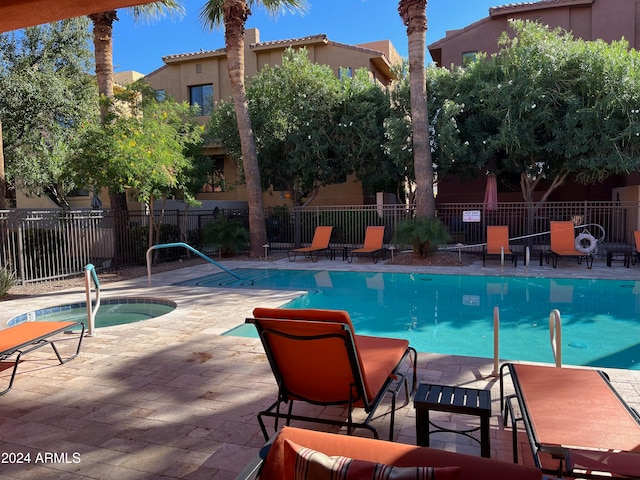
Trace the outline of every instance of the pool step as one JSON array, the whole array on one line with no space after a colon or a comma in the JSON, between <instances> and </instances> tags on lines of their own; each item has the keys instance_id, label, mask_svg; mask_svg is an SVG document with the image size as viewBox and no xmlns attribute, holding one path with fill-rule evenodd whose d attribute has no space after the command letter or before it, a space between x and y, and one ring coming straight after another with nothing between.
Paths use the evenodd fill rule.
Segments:
<instances>
[{"instance_id":1,"label":"pool step","mask_svg":"<svg viewBox=\"0 0 640 480\"><path fill-rule=\"evenodd\" d=\"M229 288L238 287L248 287L253 286L255 281L267 278L272 275L262 270L243 270L241 273L236 271L232 273L237 273L240 278L235 277L226 272L220 272L200 278L177 283L174 285L187 286L220 287L225 287Z\"/></svg>"}]
</instances>

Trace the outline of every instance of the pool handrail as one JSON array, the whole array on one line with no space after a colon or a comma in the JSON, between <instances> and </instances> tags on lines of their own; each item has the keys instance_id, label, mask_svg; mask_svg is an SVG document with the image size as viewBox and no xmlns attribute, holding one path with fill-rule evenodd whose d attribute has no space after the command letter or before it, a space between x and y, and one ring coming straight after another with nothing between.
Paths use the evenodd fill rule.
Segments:
<instances>
[{"instance_id":1,"label":"pool handrail","mask_svg":"<svg viewBox=\"0 0 640 480\"><path fill-rule=\"evenodd\" d=\"M554 309L550 312L549 321L550 341L556 367L562 367L562 334L561 315L559 309Z\"/></svg>"},{"instance_id":2,"label":"pool handrail","mask_svg":"<svg viewBox=\"0 0 640 480\"><path fill-rule=\"evenodd\" d=\"M493 310L493 316L494 338L494 346L493 353L494 351L493 364L493 370L490 376L494 377L498 377L500 375L499 370L499 338L500 326L499 311L499 307L496 305Z\"/></svg>"},{"instance_id":3,"label":"pool handrail","mask_svg":"<svg viewBox=\"0 0 640 480\"><path fill-rule=\"evenodd\" d=\"M148 286L151 286L151 254L153 250L157 249L177 247L181 247L185 248L209 262L239 280L243 280L242 278L211 258L185 243L181 242L174 242L176 243L159 244L153 245L146 251L146 258L148 281Z\"/></svg>"},{"instance_id":4,"label":"pool handrail","mask_svg":"<svg viewBox=\"0 0 640 480\"><path fill-rule=\"evenodd\" d=\"M100 304L100 293L101 287L94 264L87 264L85 267L85 278L84 278L86 297L86 305L88 326L87 331L87 336L93 336L95 333L95 320ZM92 279L96 289L95 305L92 304L91 299L91 283Z\"/></svg>"}]
</instances>

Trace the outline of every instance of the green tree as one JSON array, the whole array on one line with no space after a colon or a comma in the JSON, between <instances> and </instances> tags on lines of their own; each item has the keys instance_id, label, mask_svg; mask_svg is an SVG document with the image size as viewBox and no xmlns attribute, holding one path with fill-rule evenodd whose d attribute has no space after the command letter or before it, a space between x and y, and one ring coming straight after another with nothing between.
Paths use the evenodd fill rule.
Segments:
<instances>
[{"instance_id":1,"label":"green tree","mask_svg":"<svg viewBox=\"0 0 640 480\"><path fill-rule=\"evenodd\" d=\"M108 187L112 192L123 193L129 188L136 196L137 200L149 206L151 219L153 219L154 201L172 194L180 195L188 202L195 202L189 187L194 158L201 143L202 129L197 123L195 111L187 104L180 104L168 99L162 102L146 102L140 115L116 116L104 123L95 121L84 125L84 134L76 158L76 174L84 180L87 187L98 188ZM150 236L149 245L154 244Z\"/></svg>"},{"instance_id":2,"label":"green tree","mask_svg":"<svg viewBox=\"0 0 640 480\"><path fill-rule=\"evenodd\" d=\"M263 188L290 191L295 205L312 202L321 187L343 181L348 174L356 173L370 189L390 187L395 191L397 187L397 176L384 175L391 170L388 159L382 147L384 140L384 119L389 113L389 101L386 92L372 83L365 68L356 71L353 76L343 75L338 79L330 67L311 63L306 49L284 51L282 65L264 68L253 79L247 90L251 119L255 134ZM211 136L222 142L229 154L237 159L240 154L237 126L231 120L234 111L230 104L221 104L212 116L209 132Z\"/></svg>"},{"instance_id":3,"label":"green tree","mask_svg":"<svg viewBox=\"0 0 640 480\"><path fill-rule=\"evenodd\" d=\"M113 22L118 20L116 9L92 14L88 16L93 25L93 36L96 76L100 101L100 114L103 122L110 118L109 111L114 93L113 44ZM110 204L114 218L114 256L113 263L118 266L124 245L118 245L118 239L127 237L124 233L128 227L127 199L125 194L109 191ZM177 0L162 0L132 7L125 10L132 14L135 19L153 19L167 14L174 15L181 15L184 11L182 4Z\"/></svg>"},{"instance_id":4,"label":"green tree","mask_svg":"<svg viewBox=\"0 0 640 480\"><path fill-rule=\"evenodd\" d=\"M310 63L306 49L295 51L289 48L283 55L282 65L273 67L266 66L252 81L247 93L250 106L250 114L256 137L263 189L273 186L278 190L287 190L291 193L294 204L302 204L304 199L308 202L314 198L321 186L335 182L346 174L331 148L332 113L338 99L339 82L330 67Z\"/></svg>"},{"instance_id":5,"label":"green tree","mask_svg":"<svg viewBox=\"0 0 640 480\"><path fill-rule=\"evenodd\" d=\"M244 46L245 24L251 13L251 7L255 5L263 5L269 12L276 13L284 9L298 10L304 7L305 0L208 0L201 11L201 18L205 27L212 29L224 25L228 73L231 84L233 100L240 139L243 171L246 185L249 214L250 242L250 257L260 257L263 253L263 245L267 243L267 236L263 205L260 171L258 163L256 145L247 102L245 84Z\"/></svg>"},{"instance_id":6,"label":"green tree","mask_svg":"<svg viewBox=\"0 0 640 480\"><path fill-rule=\"evenodd\" d=\"M434 177L429 134L429 124L426 94L425 61L427 23L426 11L428 0L400 0L398 6L399 14L407 28L408 44L409 70L411 113L412 139L412 147L416 187L415 191L416 207L416 214L418 218L435 216L435 199L433 193L433 183Z\"/></svg>"},{"instance_id":7,"label":"green tree","mask_svg":"<svg viewBox=\"0 0 640 480\"><path fill-rule=\"evenodd\" d=\"M623 174L640 169L640 125L639 121L640 87L638 68L640 58L637 51L629 49L626 42L588 42L574 39L570 34L531 22L512 22L513 36L503 35L499 54L476 62L468 67L440 77L441 82L434 87L440 100L437 120L434 124L437 133L435 144L437 156L448 169L457 162L457 171L472 164L476 172L491 159L498 172L519 173L523 198L530 205L529 216L570 176L584 183L599 181L613 174ZM537 201L533 193L542 187L546 188Z\"/></svg>"},{"instance_id":8,"label":"green tree","mask_svg":"<svg viewBox=\"0 0 640 480\"><path fill-rule=\"evenodd\" d=\"M400 197L404 196L401 188L404 183L404 172L389 155L385 148L386 120L391 114L389 92L371 81L370 73L363 68L355 71L353 76L342 75L339 85L339 100L334 108L331 137L330 141L336 157L349 171L353 171L361 181L365 194L380 191L394 193Z\"/></svg>"},{"instance_id":9,"label":"green tree","mask_svg":"<svg viewBox=\"0 0 640 480\"><path fill-rule=\"evenodd\" d=\"M411 204L415 204L415 179L413 153L411 146L412 129L411 118L410 87L408 73L408 66L406 62L396 70L397 79L390 92L390 111L384 123L385 138L383 144L384 150L399 178L403 179L402 184L406 191L398 198L405 198Z\"/></svg>"},{"instance_id":10,"label":"green tree","mask_svg":"<svg viewBox=\"0 0 640 480\"><path fill-rule=\"evenodd\" d=\"M71 177L69 167L71 152L69 146L77 135L79 124L94 116L97 109L96 89L90 73L92 68L91 55L87 47L88 37L86 20L80 18L29 28L22 31L0 35L0 117L3 123L3 138L7 181L13 183L19 182L21 188L34 195L48 194L62 206L66 206L66 195L76 186Z\"/></svg>"}]
</instances>

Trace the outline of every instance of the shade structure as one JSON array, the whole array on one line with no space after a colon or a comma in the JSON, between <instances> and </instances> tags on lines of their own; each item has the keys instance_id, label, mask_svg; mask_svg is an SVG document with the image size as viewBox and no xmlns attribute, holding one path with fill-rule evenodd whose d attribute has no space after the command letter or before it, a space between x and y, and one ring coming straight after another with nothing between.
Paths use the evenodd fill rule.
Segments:
<instances>
[{"instance_id":1,"label":"shade structure","mask_svg":"<svg viewBox=\"0 0 640 480\"><path fill-rule=\"evenodd\" d=\"M5 32L80 16L149 3L149 0L1 0L0 5L0 32Z\"/></svg>"},{"instance_id":2,"label":"shade structure","mask_svg":"<svg viewBox=\"0 0 640 480\"><path fill-rule=\"evenodd\" d=\"M497 210L498 206L497 195L497 182L495 174L488 174L487 179L484 200L486 210Z\"/></svg>"}]
</instances>

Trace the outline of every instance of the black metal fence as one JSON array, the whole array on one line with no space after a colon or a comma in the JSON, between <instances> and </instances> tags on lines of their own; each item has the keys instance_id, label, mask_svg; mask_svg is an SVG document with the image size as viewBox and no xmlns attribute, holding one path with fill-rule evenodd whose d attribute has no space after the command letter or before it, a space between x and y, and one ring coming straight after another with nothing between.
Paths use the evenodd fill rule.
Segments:
<instances>
[{"instance_id":1,"label":"black metal fence","mask_svg":"<svg viewBox=\"0 0 640 480\"><path fill-rule=\"evenodd\" d=\"M21 284L80 274L88 263L94 264L99 271L144 264L149 241L150 214L131 211L117 218L110 210L8 210L0 211L0 266L15 272ZM549 242L549 222L555 220L572 220L576 225L597 224L604 229L603 246L629 243L632 231L638 229L639 204L615 202L559 202L546 204L535 210L523 203L502 203L494 210L489 210L484 203L454 204L437 204L437 217L447 226L454 244L461 244L470 251L481 251L488 225L507 225L514 243L519 248L543 249ZM386 225L385 243L392 244L397 223L414 216L414 208L406 205L358 206L280 207L265 211L269 249L284 250L310 243L317 225L334 225L332 244L354 246L362 244L366 227L370 225ZM152 244L184 242L207 254L215 254L213 247L203 244L202 227L222 216L241 222L248 228L248 214L246 210L209 210L193 209L154 212ZM179 259L186 253L177 248L157 251L159 262ZM600 237L600 229L588 226L596 238Z\"/></svg>"}]
</instances>

